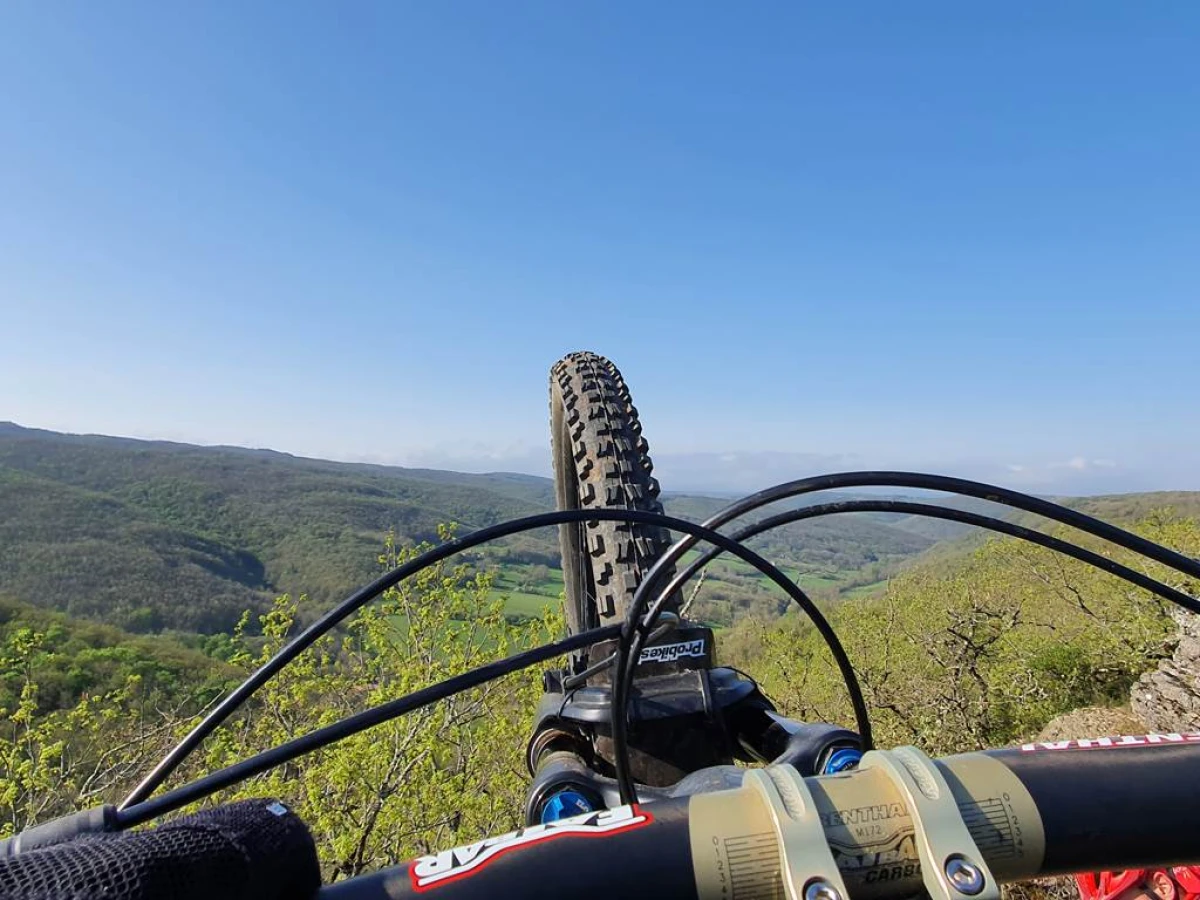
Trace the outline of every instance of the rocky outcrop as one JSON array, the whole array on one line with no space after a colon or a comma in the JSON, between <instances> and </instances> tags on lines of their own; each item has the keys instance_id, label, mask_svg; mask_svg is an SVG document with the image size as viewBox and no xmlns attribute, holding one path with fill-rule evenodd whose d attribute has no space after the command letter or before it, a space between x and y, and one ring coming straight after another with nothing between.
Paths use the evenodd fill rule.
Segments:
<instances>
[{"instance_id":1,"label":"rocky outcrop","mask_svg":"<svg viewBox=\"0 0 1200 900\"><path fill-rule=\"evenodd\" d=\"M1136 683L1131 692L1131 704L1134 715L1152 732L1200 731L1200 615L1177 609L1173 614L1180 628L1178 643L1171 657L1160 664L1158 668L1143 675Z\"/></svg>"},{"instance_id":2,"label":"rocky outcrop","mask_svg":"<svg viewBox=\"0 0 1200 900\"><path fill-rule=\"evenodd\" d=\"M1041 741L1200 730L1200 616L1179 609L1175 615L1179 628L1178 642L1171 657L1136 682L1131 692L1131 706L1127 708L1082 708L1058 717L1051 721L1036 738ZM1008 900L1078 900L1079 893L1072 878L1064 877L1037 880L1026 884L1005 886L1004 897Z\"/></svg>"}]
</instances>

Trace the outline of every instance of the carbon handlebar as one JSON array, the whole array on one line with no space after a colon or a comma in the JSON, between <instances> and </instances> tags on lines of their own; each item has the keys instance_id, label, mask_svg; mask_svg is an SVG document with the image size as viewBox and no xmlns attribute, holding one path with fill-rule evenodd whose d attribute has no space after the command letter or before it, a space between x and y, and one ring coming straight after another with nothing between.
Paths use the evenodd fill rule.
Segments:
<instances>
[{"instance_id":1,"label":"carbon handlebar","mask_svg":"<svg viewBox=\"0 0 1200 900\"><path fill-rule=\"evenodd\" d=\"M888 900L926 891L936 900L988 900L999 896L998 883L1082 871L1156 867L1200 863L1200 733L1042 743L931 760L913 747L868 753L856 771L804 779L788 766L748 771L742 788L601 811L491 838L321 889L320 900L475 900L502 897L555 900L635 896L705 900Z\"/></svg>"}]
</instances>

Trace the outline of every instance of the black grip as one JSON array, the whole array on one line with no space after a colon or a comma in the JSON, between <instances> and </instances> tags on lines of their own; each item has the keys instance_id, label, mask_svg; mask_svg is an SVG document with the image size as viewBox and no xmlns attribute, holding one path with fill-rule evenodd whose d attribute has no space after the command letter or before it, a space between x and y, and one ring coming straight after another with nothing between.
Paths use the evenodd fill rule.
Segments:
<instances>
[{"instance_id":1,"label":"black grip","mask_svg":"<svg viewBox=\"0 0 1200 900\"><path fill-rule=\"evenodd\" d=\"M0 896L10 900L43 900L48 897L101 898L108 900L196 900L218 897L230 900L299 900L312 897L319 885L319 868L313 839L302 821L277 801L255 800L235 803L183 817L148 831L88 835L0 860Z\"/></svg>"}]
</instances>

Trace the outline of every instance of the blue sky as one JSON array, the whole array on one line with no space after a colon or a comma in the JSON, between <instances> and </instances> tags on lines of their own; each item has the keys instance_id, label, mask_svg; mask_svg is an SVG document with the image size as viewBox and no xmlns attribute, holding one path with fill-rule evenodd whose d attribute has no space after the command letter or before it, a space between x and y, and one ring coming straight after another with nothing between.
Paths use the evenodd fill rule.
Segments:
<instances>
[{"instance_id":1,"label":"blue sky","mask_svg":"<svg viewBox=\"0 0 1200 900\"><path fill-rule=\"evenodd\" d=\"M1200 356L1200 8L1194 4L742 4L646 3L46 4L5 4L0 19L0 416L29 426L275 448L308 455L476 470L547 471L546 371L565 352L586 347L611 356L631 383L666 488L748 489L818 470L895 466L951 471L1022 487L1071 492L1200 487Z\"/></svg>"}]
</instances>

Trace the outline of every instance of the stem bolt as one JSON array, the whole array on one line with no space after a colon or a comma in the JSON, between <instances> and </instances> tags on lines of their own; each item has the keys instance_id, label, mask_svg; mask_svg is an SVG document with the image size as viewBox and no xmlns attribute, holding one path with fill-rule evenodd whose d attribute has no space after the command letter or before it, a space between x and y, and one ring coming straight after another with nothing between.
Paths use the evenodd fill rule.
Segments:
<instances>
[{"instance_id":1,"label":"stem bolt","mask_svg":"<svg viewBox=\"0 0 1200 900\"><path fill-rule=\"evenodd\" d=\"M985 885L985 880L982 872L979 867L963 856L955 855L947 858L944 869L946 875L953 887L963 894L970 895L977 895L982 891ZM806 898L806 900L817 900L817 898Z\"/></svg>"},{"instance_id":2,"label":"stem bolt","mask_svg":"<svg viewBox=\"0 0 1200 900\"><path fill-rule=\"evenodd\" d=\"M843 900L839 891L829 882L822 879L814 879L807 884L803 892L804 900Z\"/></svg>"}]
</instances>

